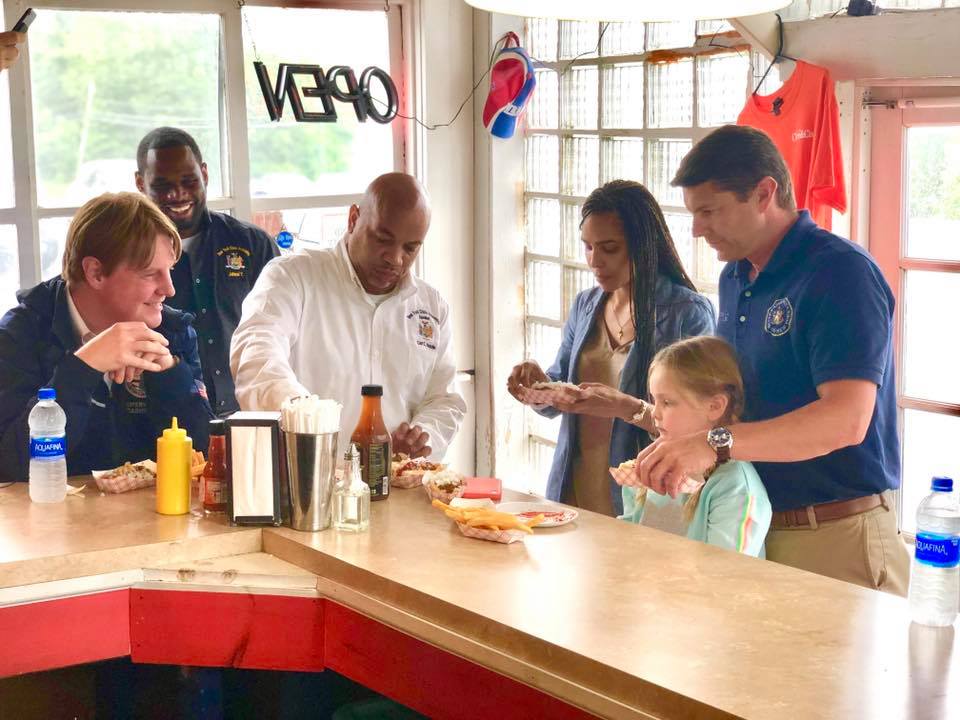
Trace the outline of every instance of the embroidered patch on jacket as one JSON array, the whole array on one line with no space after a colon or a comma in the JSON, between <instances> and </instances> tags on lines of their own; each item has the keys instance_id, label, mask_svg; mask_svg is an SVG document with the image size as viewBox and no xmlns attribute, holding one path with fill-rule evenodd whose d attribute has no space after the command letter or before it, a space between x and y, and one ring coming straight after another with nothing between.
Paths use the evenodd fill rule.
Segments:
<instances>
[{"instance_id":1,"label":"embroidered patch on jacket","mask_svg":"<svg viewBox=\"0 0 960 720\"><path fill-rule=\"evenodd\" d=\"M124 383L126 391L135 398L142 399L146 398L146 391L141 377L138 376Z\"/></svg>"},{"instance_id":2,"label":"embroidered patch on jacket","mask_svg":"<svg viewBox=\"0 0 960 720\"><path fill-rule=\"evenodd\" d=\"M136 377L130 381L124 382L123 386L127 394L123 400L125 413L128 415L142 415L147 413L147 396L146 389L143 383L142 377Z\"/></svg>"},{"instance_id":3,"label":"embroidered patch on jacket","mask_svg":"<svg viewBox=\"0 0 960 720\"><path fill-rule=\"evenodd\" d=\"M436 342L437 326L440 320L424 309L419 309L410 313L406 316L408 320L412 320L417 323L417 337L416 341L417 345L433 350L436 350Z\"/></svg>"},{"instance_id":4,"label":"embroidered patch on jacket","mask_svg":"<svg viewBox=\"0 0 960 720\"><path fill-rule=\"evenodd\" d=\"M245 268L244 258L238 253L228 253L226 256L226 268L231 271L238 272L242 272Z\"/></svg>"},{"instance_id":5,"label":"embroidered patch on jacket","mask_svg":"<svg viewBox=\"0 0 960 720\"><path fill-rule=\"evenodd\" d=\"M249 249L236 246L227 246L217 251L218 257L223 257L227 277L232 278L241 278L245 277L249 257L251 253Z\"/></svg>"},{"instance_id":6,"label":"embroidered patch on jacket","mask_svg":"<svg viewBox=\"0 0 960 720\"><path fill-rule=\"evenodd\" d=\"M772 305L768 308L765 319L764 330L768 333L776 337L784 335L790 330L793 321L794 311L788 298L781 298L774 301Z\"/></svg>"}]
</instances>

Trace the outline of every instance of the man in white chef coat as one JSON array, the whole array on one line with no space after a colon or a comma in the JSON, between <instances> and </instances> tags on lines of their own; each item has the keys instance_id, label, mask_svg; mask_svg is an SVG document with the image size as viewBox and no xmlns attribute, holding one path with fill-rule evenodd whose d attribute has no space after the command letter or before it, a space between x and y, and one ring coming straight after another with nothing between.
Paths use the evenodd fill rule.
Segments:
<instances>
[{"instance_id":1,"label":"man in white chef coat","mask_svg":"<svg viewBox=\"0 0 960 720\"><path fill-rule=\"evenodd\" d=\"M276 259L267 265L243 303L241 321L233 335L230 362L240 406L246 410L277 410L287 398L311 393L343 403L340 446L346 447L360 414L361 386L376 383L384 387L382 406L384 420L392 435L393 451L438 459L444 455L466 411L464 400L454 389L455 372L448 305L434 288L409 273L430 225L430 207L425 191L416 179L404 173L388 173L373 180L360 203L350 207L346 234L334 249L308 249Z\"/></svg>"}]
</instances>

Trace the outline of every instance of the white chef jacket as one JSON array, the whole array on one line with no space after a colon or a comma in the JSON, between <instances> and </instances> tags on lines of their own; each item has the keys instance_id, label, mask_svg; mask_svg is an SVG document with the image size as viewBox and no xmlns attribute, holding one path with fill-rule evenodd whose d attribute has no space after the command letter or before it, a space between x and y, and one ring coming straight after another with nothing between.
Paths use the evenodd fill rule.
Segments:
<instances>
[{"instance_id":1,"label":"white chef jacket","mask_svg":"<svg viewBox=\"0 0 960 720\"><path fill-rule=\"evenodd\" d=\"M454 389L456 369L453 357L448 305L434 288L409 274L389 297L377 305L366 294L349 259L344 239L333 249L304 249L294 254L281 256L268 263L242 305L242 318L232 337L230 359L238 403L243 410L278 410L285 399L310 393L339 401L343 406L339 446L343 452L360 416L362 384L379 384L383 387L382 410L385 424L391 433L403 422L419 425L430 435L431 457L441 459L458 428L467 409L463 399Z\"/></svg>"}]
</instances>

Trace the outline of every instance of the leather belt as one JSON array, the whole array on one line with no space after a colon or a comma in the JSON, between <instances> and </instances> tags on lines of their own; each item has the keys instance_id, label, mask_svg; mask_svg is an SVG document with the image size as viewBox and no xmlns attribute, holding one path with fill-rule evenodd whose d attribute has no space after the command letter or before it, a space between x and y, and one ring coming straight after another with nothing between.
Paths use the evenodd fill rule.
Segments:
<instances>
[{"instance_id":1,"label":"leather belt","mask_svg":"<svg viewBox=\"0 0 960 720\"><path fill-rule=\"evenodd\" d=\"M771 523L771 528L785 528L801 526L811 526L815 527L821 523L845 518L865 512L881 506L889 507L885 498L881 493L846 500L824 503L791 510L773 512Z\"/></svg>"}]
</instances>

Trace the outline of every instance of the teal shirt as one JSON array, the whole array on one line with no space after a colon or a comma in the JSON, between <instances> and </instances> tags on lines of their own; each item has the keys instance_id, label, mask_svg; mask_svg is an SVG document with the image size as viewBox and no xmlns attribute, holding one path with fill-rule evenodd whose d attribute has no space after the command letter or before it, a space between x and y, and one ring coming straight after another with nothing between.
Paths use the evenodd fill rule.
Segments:
<instances>
[{"instance_id":1,"label":"teal shirt","mask_svg":"<svg viewBox=\"0 0 960 720\"><path fill-rule=\"evenodd\" d=\"M719 547L758 557L764 557L764 542L771 520L772 510L766 491L752 463L739 461L730 461L720 466L710 477L703 489L694 515L687 528L686 537ZM635 487L622 486L624 513L619 519L642 524L645 503L638 504ZM645 502L663 506L673 503L682 507L689 495L682 494L675 498L648 491Z\"/></svg>"}]
</instances>

